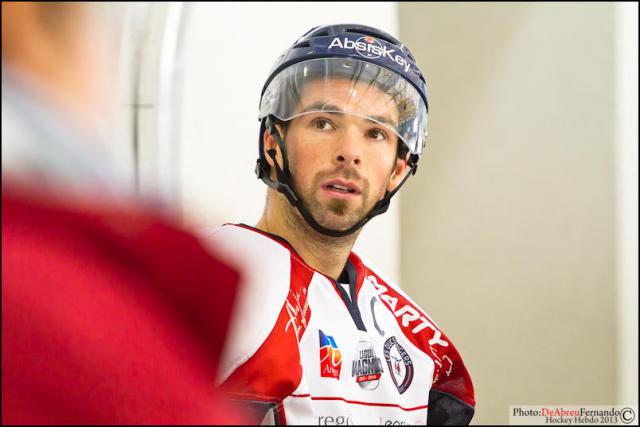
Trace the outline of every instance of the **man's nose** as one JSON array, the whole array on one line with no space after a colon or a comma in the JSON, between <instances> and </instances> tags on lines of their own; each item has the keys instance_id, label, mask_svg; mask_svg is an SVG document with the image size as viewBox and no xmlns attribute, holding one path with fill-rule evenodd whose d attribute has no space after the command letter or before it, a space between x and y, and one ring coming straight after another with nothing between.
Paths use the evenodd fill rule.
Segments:
<instances>
[{"instance_id":1,"label":"man's nose","mask_svg":"<svg viewBox=\"0 0 640 427\"><path fill-rule=\"evenodd\" d=\"M348 126L342 134L340 139L337 141L338 145L335 156L336 163L348 166L352 165L356 166L360 164L362 155L363 143L362 137L357 126Z\"/></svg>"}]
</instances>

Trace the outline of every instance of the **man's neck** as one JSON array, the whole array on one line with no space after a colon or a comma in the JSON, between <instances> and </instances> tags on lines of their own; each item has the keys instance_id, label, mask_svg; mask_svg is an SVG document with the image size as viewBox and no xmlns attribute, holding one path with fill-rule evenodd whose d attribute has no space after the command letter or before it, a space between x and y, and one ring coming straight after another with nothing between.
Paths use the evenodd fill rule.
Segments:
<instances>
[{"instance_id":1,"label":"man's neck","mask_svg":"<svg viewBox=\"0 0 640 427\"><path fill-rule=\"evenodd\" d=\"M274 209L277 202L272 204L268 199L263 216L256 225L258 229L281 237L287 240L308 265L320 272L336 280L344 268L350 252L360 231L344 237L330 237L321 234L309 226L299 213L292 206L278 206L283 209Z\"/></svg>"}]
</instances>

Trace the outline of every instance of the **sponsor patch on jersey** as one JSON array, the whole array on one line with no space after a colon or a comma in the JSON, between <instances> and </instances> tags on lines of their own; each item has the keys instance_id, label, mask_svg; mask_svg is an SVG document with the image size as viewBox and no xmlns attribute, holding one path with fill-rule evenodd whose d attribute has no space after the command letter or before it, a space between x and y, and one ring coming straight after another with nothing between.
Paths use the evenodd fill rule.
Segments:
<instances>
[{"instance_id":1,"label":"sponsor patch on jersey","mask_svg":"<svg viewBox=\"0 0 640 427\"><path fill-rule=\"evenodd\" d=\"M404 393L408 388L412 381L414 373L414 367L411 359L409 355L401 345L397 341L396 337L392 336L384 343L384 354L391 377L400 394Z\"/></svg>"},{"instance_id":2,"label":"sponsor patch on jersey","mask_svg":"<svg viewBox=\"0 0 640 427\"><path fill-rule=\"evenodd\" d=\"M376 356L374 348L372 344L366 341L359 341L357 349L357 357L353 360L352 367L352 377L355 377L357 384L362 388L368 390L372 390L376 389L379 383L383 369L380 359Z\"/></svg>"},{"instance_id":3,"label":"sponsor patch on jersey","mask_svg":"<svg viewBox=\"0 0 640 427\"><path fill-rule=\"evenodd\" d=\"M341 353L333 337L325 334L322 330L319 330L320 360L320 369L321 377L335 378L338 379L340 375L342 360Z\"/></svg>"}]
</instances>

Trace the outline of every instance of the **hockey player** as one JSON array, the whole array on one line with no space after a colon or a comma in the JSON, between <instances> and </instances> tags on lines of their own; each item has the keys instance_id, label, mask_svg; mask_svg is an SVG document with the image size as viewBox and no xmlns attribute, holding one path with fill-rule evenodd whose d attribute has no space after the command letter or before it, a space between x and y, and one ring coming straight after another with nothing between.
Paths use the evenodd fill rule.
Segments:
<instances>
[{"instance_id":1,"label":"hockey player","mask_svg":"<svg viewBox=\"0 0 640 427\"><path fill-rule=\"evenodd\" d=\"M351 250L364 223L388 209L390 199L416 170L425 143L428 108L426 82L409 50L391 35L371 27L359 25L331 25L311 29L280 57L263 87L259 116L261 123L256 173L269 187L264 214L255 227L242 224L226 225L207 233L207 238L243 268L248 276L232 321L231 337L223 357L220 381L229 394L264 412L264 421L279 424L347 425L352 424L468 424L473 415L475 403L472 383L460 356L450 340L428 316L388 278Z\"/></svg>"}]
</instances>

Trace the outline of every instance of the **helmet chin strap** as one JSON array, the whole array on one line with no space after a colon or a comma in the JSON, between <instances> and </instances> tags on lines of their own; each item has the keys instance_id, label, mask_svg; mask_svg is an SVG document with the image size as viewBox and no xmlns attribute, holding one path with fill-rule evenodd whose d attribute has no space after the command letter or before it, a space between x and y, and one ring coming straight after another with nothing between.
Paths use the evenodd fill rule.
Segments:
<instances>
[{"instance_id":1,"label":"helmet chin strap","mask_svg":"<svg viewBox=\"0 0 640 427\"><path fill-rule=\"evenodd\" d=\"M271 115L264 119L260 132L260 157L257 162L256 169L256 175L270 187L283 194L291 204L297 209L308 224L319 233L331 237L343 237L354 233L374 217L387 211L390 204L390 199L402 186L411 175L416 174L418 155L411 154L408 164L411 169L411 173L407 173L398 186L391 192L387 191L384 196L367 214L364 218L346 230L338 230L327 228L318 223L306 207L295 190L289 166L285 144L275 126L275 120ZM276 174L276 181L272 180L269 176L269 165L262 157L264 145L263 136L266 121L267 130L274 136L281 151L283 160L283 167L281 168L276 159L276 149L267 150L267 154L272 158Z\"/></svg>"}]
</instances>

